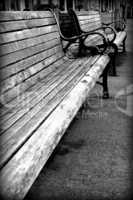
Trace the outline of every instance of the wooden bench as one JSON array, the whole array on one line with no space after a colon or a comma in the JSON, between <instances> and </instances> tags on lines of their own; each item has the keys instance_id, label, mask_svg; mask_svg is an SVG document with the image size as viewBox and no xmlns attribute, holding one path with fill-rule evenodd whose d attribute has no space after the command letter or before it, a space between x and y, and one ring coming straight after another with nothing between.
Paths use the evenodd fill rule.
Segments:
<instances>
[{"instance_id":1,"label":"wooden bench","mask_svg":"<svg viewBox=\"0 0 133 200\"><path fill-rule=\"evenodd\" d=\"M0 15L0 66L0 81L1 85L0 96L0 119L1 123L0 136L0 195L5 199L23 199L45 164L79 109L87 97L90 91L95 85L103 71L105 75L103 79L107 79L107 75L106 68L110 60L109 56L101 54L84 56L73 59L68 58L63 52L58 29L55 19L49 11L38 12L26 11L22 12L1 12Z\"/></svg>"},{"instance_id":2,"label":"wooden bench","mask_svg":"<svg viewBox=\"0 0 133 200\"><path fill-rule=\"evenodd\" d=\"M112 21L107 23L107 22L104 23L100 14L98 11L88 11L76 12L72 9L69 9L69 13L72 19L79 30L79 31L83 32L87 32L93 30L93 31L96 30L96 31L100 30L100 32L105 34L111 43L115 44L117 49L122 46L123 48L123 53L126 49L125 47L125 43L127 36L127 34L125 30L126 26L127 25L123 22L125 21Z\"/></svg>"}]
</instances>

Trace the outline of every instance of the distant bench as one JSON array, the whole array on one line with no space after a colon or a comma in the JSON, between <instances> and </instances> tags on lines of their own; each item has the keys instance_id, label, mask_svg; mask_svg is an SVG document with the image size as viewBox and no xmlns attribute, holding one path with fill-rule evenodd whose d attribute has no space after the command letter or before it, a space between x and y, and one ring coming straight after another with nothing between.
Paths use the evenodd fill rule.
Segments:
<instances>
[{"instance_id":1,"label":"distant bench","mask_svg":"<svg viewBox=\"0 0 133 200\"><path fill-rule=\"evenodd\" d=\"M0 19L0 81L1 85L0 94L0 119L1 123L0 132L0 195L6 199L23 199L48 159L72 120L87 97L90 91L94 86L99 77L103 74L104 92L108 92L107 87L107 69L110 59L107 54L102 54L92 55L88 53L87 56L80 56L74 59L68 58L63 51L58 28L54 17L49 11L37 12L22 12L0 12Z\"/></svg>"},{"instance_id":2,"label":"distant bench","mask_svg":"<svg viewBox=\"0 0 133 200\"><path fill-rule=\"evenodd\" d=\"M108 23L107 24L107 19L105 24L102 20L106 18L105 17L103 18L98 11L79 11L81 12L76 11L76 13L73 9L69 9L68 14L62 12L60 15L61 15L60 23L60 27L65 36L69 36L68 37L72 36L81 35L85 33L92 32L98 32L104 34L107 39L109 43L113 48L109 48L107 54L110 54L111 58L112 66L110 71L112 75L116 75L117 74L116 69L116 58L118 51L122 46L122 51L124 52L126 51L126 47L125 43L127 36L126 29L125 31L126 26L124 22L122 21L114 21L109 17ZM87 42L88 42L90 46L92 42L93 47L94 46L101 43L98 36L97 38L96 35L90 35L85 42L87 46ZM118 27L117 28L117 29L114 28Z\"/></svg>"},{"instance_id":3,"label":"distant bench","mask_svg":"<svg viewBox=\"0 0 133 200\"><path fill-rule=\"evenodd\" d=\"M100 14L98 11L88 11L76 12L72 9L70 9L69 12L70 15L75 24L79 30L80 31L85 31L85 32L93 30L93 31L96 30L96 31L101 30L101 32L106 34L109 40L113 42L116 46L118 49L121 45L123 48L123 52L125 52L126 48L125 43L127 36L126 30L126 26L125 22L120 20L114 21L115 20L111 21L110 20L105 22L102 20L104 19ZM115 33L115 38L114 36ZM111 29L112 27L112 31Z\"/></svg>"}]
</instances>

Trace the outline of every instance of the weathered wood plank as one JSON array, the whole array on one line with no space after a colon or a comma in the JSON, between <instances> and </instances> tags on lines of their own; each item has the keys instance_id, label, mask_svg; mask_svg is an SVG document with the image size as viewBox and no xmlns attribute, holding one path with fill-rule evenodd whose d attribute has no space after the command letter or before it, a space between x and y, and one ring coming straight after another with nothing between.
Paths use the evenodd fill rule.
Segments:
<instances>
[{"instance_id":1,"label":"weathered wood plank","mask_svg":"<svg viewBox=\"0 0 133 200\"><path fill-rule=\"evenodd\" d=\"M35 27L39 27L49 25L56 24L54 18L43 18L45 19L41 19L27 20L15 21L15 24L13 21L9 22L0 22L0 33L7 32L15 31L18 30L29 29Z\"/></svg>"},{"instance_id":2,"label":"weathered wood plank","mask_svg":"<svg viewBox=\"0 0 133 200\"><path fill-rule=\"evenodd\" d=\"M89 25L85 24L81 25L82 30L90 31L94 31L96 29L101 27L101 26L100 22L99 24L92 24L91 26L88 24Z\"/></svg>"},{"instance_id":3,"label":"weathered wood plank","mask_svg":"<svg viewBox=\"0 0 133 200\"><path fill-rule=\"evenodd\" d=\"M10 32L6 33L1 33L0 36L0 44L4 44L2 43L6 44L7 43L21 40L34 37L37 36L43 35L49 33L56 32L58 30L57 25L48 25L48 26L32 28L33 29L27 29L19 31Z\"/></svg>"},{"instance_id":4,"label":"weathered wood plank","mask_svg":"<svg viewBox=\"0 0 133 200\"><path fill-rule=\"evenodd\" d=\"M14 197L18 199L22 199L25 195L38 175L40 171L46 162L64 133L67 128L81 106L83 102L84 102L90 91L94 86L96 81L96 77L100 75L105 67L109 60L106 56L101 56L97 63L94 64L92 69L88 76L83 77L78 84L74 87L72 91L66 95L64 99L60 104L53 112L45 122L38 129L21 148L8 163L1 172L1 181L2 179L1 191L2 195L8 198L13 199ZM91 75L92 72L92 77Z\"/></svg>"},{"instance_id":5,"label":"weathered wood plank","mask_svg":"<svg viewBox=\"0 0 133 200\"><path fill-rule=\"evenodd\" d=\"M89 20L98 19L96 20L100 19L100 15L98 14L96 15L85 15L81 16L83 15L78 15L78 17L80 21Z\"/></svg>"},{"instance_id":6,"label":"weathered wood plank","mask_svg":"<svg viewBox=\"0 0 133 200\"><path fill-rule=\"evenodd\" d=\"M87 24L91 26L93 24L97 24L95 25L100 24L101 24L101 21L98 19L93 19L92 21L88 20L80 21L81 26L82 25L85 24Z\"/></svg>"},{"instance_id":7,"label":"weathered wood plank","mask_svg":"<svg viewBox=\"0 0 133 200\"><path fill-rule=\"evenodd\" d=\"M3 11L5 12L1 11L0 12L0 21L11 21L22 20L37 19L46 18L53 17L51 13L52 12L46 11Z\"/></svg>"},{"instance_id":8,"label":"weathered wood plank","mask_svg":"<svg viewBox=\"0 0 133 200\"><path fill-rule=\"evenodd\" d=\"M80 16L87 15L98 15L100 13L98 11L90 10L88 11L76 11L77 15L79 16L82 15Z\"/></svg>"}]
</instances>

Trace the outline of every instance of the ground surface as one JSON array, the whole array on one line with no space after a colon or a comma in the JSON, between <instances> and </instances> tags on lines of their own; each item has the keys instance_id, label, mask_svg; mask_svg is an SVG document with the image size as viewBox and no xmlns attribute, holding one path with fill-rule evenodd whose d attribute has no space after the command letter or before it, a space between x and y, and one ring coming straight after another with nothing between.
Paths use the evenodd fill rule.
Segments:
<instances>
[{"instance_id":1,"label":"ground surface","mask_svg":"<svg viewBox=\"0 0 133 200\"><path fill-rule=\"evenodd\" d=\"M133 20L128 20L128 27L127 50L126 54L120 54L117 60L117 77L110 77L109 80L110 94L111 98L108 100L103 100L99 97L100 93L99 86L97 86L83 107L79 112L64 136L53 155L51 157L47 164L42 170L39 176L26 197L25 200L61 200L77 200L110 199L114 200L125 199L129 199L131 192L131 184L132 174L131 170L132 150L132 140L133 136L131 133L133 118L132 105L133 99L131 100L132 95L127 93L133 92L133 75L132 71L133 53L133 43L132 39L133 29Z\"/></svg>"}]
</instances>

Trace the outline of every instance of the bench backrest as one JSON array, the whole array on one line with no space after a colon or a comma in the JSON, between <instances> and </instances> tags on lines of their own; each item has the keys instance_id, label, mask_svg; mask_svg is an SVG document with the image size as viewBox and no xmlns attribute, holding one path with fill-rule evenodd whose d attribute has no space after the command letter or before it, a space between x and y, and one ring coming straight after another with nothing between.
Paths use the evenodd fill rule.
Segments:
<instances>
[{"instance_id":1,"label":"bench backrest","mask_svg":"<svg viewBox=\"0 0 133 200\"><path fill-rule=\"evenodd\" d=\"M4 104L11 101L13 99L18 95L22 93L33 85L37 82L44 78L48 74L51 67L51 64L60 59L64 56L61 45L60 38L56 22L51 12L47 11L41 11L37 12L27 11L22 12L0 12L0 103Z\"/></svg>"},{"instance_id":2,"label":"bench backrest","mask_svg":"<svg viewBox=\"0 0 133 200\"><path fill-rule=\"evenodd\" d=\"M83 11L81 12L76 12L76 14L78 18L79 25L83 31L94 31L96 29L101 27L102 26L102 22L100 13L97 11ZM75 21L77 21L76 18Z\"/></svg>"},{"instance_id":3,"label":"bench backrest","mask_svg":"<svg viewBox=\"0 0 133 200\"><path fill-rule=\"evenodd\" d=\"M69 15L71 14L61 12L59 16L59 19L61 31L65 37L70 37L81 34L80 33L80 26L83 30L88 31L92 31L96 29L97 28L101 27L102 23L102 21L100 13L97 11L82 11L78 12L77 10L76 15L78 16L78 20L77 25L79 21L79 26L75 27L75 20L74 18Z\"/></svg>"}]
</instances>

